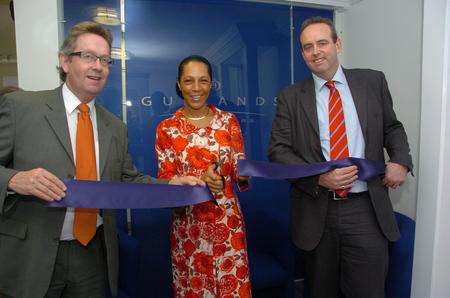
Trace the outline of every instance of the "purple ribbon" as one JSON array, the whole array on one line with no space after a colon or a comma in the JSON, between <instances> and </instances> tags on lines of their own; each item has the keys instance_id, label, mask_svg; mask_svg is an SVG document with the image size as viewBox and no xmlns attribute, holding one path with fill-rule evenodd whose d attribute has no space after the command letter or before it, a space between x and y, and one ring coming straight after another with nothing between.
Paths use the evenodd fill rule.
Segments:
<instances>
[{"instance_id":1,"label":"purple ribbon","mask_svg":"<svg viewBox=\"0 0 450 298\"><path fill-rule=\"evenodd\" d=\"M351 157L343 160L336 160L325 162L311 164L291 165L260 161L240 160L238 162L238 172L240 176L246 176L259 177L271 179L283 179L300 178L318 175L339 168L355 165L358 167L358 179L360 180L367 181L375 177L385 173L385 166L383 162L378 161L374 161L358 158Z\"/></svg>"},{"instance_id":2,"label":"purple ribbon","mask_svg":"<svg viewBox=\"0 0 450 298\"><path fill-rule=\"evenodd\" d=\"M195 186L185 186L161 184L126 183L122 182L89 181L78 180L69 180L64 182L67 187L66 196L60 201L53 201L47 205L51 207L100 208L108 209L145 208L150 209L157 208L171 208L192 205L212 200L212 195L207 187Z\"/></svg>"},{"instance_id":3,"label":"purple ribbon","mask_svg":"<svg viewBox=\"0 0 450 298\"><path fill-rule=\"evenodd\" d=\"M115 182L73 180L64 181L67 187L65 198L60 201L55 201L48 204L49 207L99 208L107 209L144 208L148 209L157 208L171 208L197 204L208 201L213 200L212 195L207 187L195 186L184 186L161 184L150 184ZM339 160L312 164L290 165L258 161L238 160L238 171L240 176L249 176L273 179L280 179L299 178L318 175L334 169L354 165L358 167L358 179L366 181L385 172L385 163L357 158L349 158L344 160Z\"/></svg>"}]
</instances>

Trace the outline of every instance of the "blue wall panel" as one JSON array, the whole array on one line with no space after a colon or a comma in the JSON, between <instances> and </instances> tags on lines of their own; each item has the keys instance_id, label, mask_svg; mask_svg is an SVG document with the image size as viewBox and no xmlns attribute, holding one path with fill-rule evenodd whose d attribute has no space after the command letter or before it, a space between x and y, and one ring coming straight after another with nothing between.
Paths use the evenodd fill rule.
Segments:
<instances>
[{"instance_id":1,"label":"blue wall panel","mask_svg":"<svg viewBox=\"0 0 450 298\"><path fill-rule=\"evenodd\" d=\"M281 88L290 84L290 6L225 0L194 0L178 1L174 0L144 1L127 0L125 4L126 20L126 48L132 58L127 61L127 96L132 104L127 113L131 152L138 168L146 173L156 174L156 160L154 150L154 134L156 125L182 105L182 101L176 94L174 86L177 74L177 65L182 58L191 54L205 55L212 62L214 75L214 86L209 101L222 109L236 113L240 120L244 135L246 150L250 159L265 160L271 125L276 107L276 95ZM65 1L64 8L66 23L66 30L79 21L91 19L91 10L98 5L114 8L119 12L119 1ZM305 78L309 73L301 58L298 43L298 29L304 19L313 15L333 16L331 11L300 7L294 7L295 40L294 45L294 72L296 80ZM116 115L121 116L121 89L120 60L112 66L108 86L98 100ZM115 36L113 46L120 47L120 26L109 26Z\"/></svg>"},{"instance_id":2,"label":"blue wall panel","mask_svg":"<svg viewBox=\"0 0 450 298\"><path fill-rule=\"evenodd\" d=\"M196 54L206 56L213 65L213 88L209 101L224 110L234 112L239 118L243 131L248 158L256 160L266 160L267 149L272 122L276 109L276 96L280 89L291 83L291 63L294 67L294 80L298 81L310 75L301 57L298 41L298 32L301 22L308 17L318 15L333 18L333 11L299 7L293 7L294 41L294 59L291 61L290 6L227 0L151 0L145 1L127 0L125 4L126 22L126 48L131 57L127 62L127 97L131 104L127 111L130 147L136 166L145 173L155 175L157 167L154 146L156 125L162 120L168 117L183 104L176 94L175 87L178 63L186 56ZM258 199L271 202L269 208L287 216L289 212L288 184L283 181L264 181L253 178L250 191L239 195L241 202L248 204L258 204ZM78 22L91 19L91 9L97 6L105 6L119 10L119 1L71 0L64 3L66 30ZM112 66L108 85L97 100L121 118L121 85L120 60ZM110 27L115 37L113 46L120 47L120 27ZM249 230L248 237L255 237L259 233Z\"/></svg>"}]
</instances>

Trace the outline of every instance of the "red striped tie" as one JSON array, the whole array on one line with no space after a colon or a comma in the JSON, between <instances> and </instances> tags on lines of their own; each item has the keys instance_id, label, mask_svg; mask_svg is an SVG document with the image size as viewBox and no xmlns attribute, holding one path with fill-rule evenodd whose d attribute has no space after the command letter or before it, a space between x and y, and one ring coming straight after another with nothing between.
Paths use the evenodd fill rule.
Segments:
<instances>
[{"instance_id":1,"label":"red striped tie","mask_svg":"<svg viewBox=\"0 0 450 298\"><path fill-rule=\"evenodd\" d=\"M348 144L346 132L346 128L344 114L341 98L339 92L335 87L334 81L327 81L325 85L329 88L330 92L329 97L329 103L328 107L329 113L329 123L330 145L330 160L338 160L347 158L349 155ZM346 188L348 189L335 190L335 193L341 197L345 197L350 190L350 188Z\"/></svg>"}]
</instances>

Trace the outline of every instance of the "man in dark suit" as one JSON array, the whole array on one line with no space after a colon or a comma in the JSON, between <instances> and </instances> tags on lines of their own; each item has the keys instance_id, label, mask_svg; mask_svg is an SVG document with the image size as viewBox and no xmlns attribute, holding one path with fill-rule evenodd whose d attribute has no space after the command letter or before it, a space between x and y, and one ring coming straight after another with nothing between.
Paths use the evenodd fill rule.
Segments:
<instances>
[{"instance_id":1,"label":"man in dark suit","mask_svg":"<svg viewBox=\"0 0 450 298\"><path fill-rule=\"evenodd\" d=\"M128 152L127 129L123 122L95 102L95 98L102 90L109 74L110 54L112 39L111 33L100 25L92 22L84 22L72 27L59 53L61 77L65 84L54 90L9 93L0 99L0 297L103 297L108 284L114 296L117 292L118 266L118 247L115 218L112 210L51 208L46 207L46 202L63 199L66 189L61 179L73 177L79 179L138 182L147 183L166 183L141 174L135 168ZM177 177L167 183L178 184L205 184L195 177Z\"/></svg>"},{"instance_id":2,"label":"man in dark suit","mask_svg":"<svg viewBox=\"0 0 450 298\"><path fill-rule=\"evenodd\" d=\"M395 188L404 183L407 172L412 170L412 163L406 134L402 124L397 120L385 77L382 72L365 69L345 69L341 67L337 56L341 49L341 43L331 20L313 16L302 24L300 36L302 55L314 78L297 83L282 90L277 100L277 110L272 129L269 150L269 160L287 164L306 164L335 159L343 159L349 156L384 162L384 147L389 155L384 178L376 178L368 182L358 180L358 169L354 166L337 169L320 175L302 179L291 180L292 234L294 243L304 251L308 286L312 297L330 298L335 297L384 297L384 284L388 263L388 241L395 241L400 237L388 193L388 187Z\"/></svg>"}]
</instances>

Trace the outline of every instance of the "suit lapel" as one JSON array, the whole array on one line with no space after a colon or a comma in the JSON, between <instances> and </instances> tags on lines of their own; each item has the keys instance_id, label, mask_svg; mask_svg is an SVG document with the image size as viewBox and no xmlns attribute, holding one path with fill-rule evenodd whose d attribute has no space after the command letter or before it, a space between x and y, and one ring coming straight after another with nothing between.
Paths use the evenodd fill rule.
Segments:
<instances>
[{"instance_id":1,"label":"suit lapel","mask_svg":"<svg viewBox=\"0 0 450 298\"><path fill-rule=\"evenodd\" d=\"M322 151L320 139L319 125L317 113L317 109L315 89L313 78L309 80L305 81L301 88L301 94L299 99L301 107L303 108L307 119L313 129L311 133L311 146L312 150L311 154L314 156L314 160L321 161L326 161Z\"/></svg>"},{"instance_id":2,"label":"suit lapel","mask_svg":"<svg viewBox=\"0 0 450 298\"><path fill-rule=\"evenodd\" d=\"M301 91L300 102L301 105L304 110L308 120L312 126L314 131L319 139L320 139L318 120L317 113L316 98L314 86L314 81L311 79L304 82L306 83L302 86Z\"/></svg>"},{"instance_id":3,"label":"suit lapel","mask_svg":"<svg viewBox=\"0 0 450 298\"><path fill-rule=\"evenodd\" d=\"M367 88L365 88L365 84L363 81L359 80L358 76L354 76L352 71L350 70L343 69L344 73L346 77L355 106L358 116L364 138L367 143L367 130L368 124L367 126L368 116L368 99Z\"/></svg>"},{"instance_id":4,"label":"suit lapel","mask_svg":"<svg viewBox=\"0 0 450 298\"><path fill-rule=\"evenodd\" d=\"M99 149L99 162L100 170L99 168L100 177L102 177L106 162L108 158L109 147L111 142L112 135L110 125L105 112L102 107L96 104L97 124L98 129Z\"/></svg>"},{"instance_id":5,"label":"suit lapel","mask_svg":"<svg viewBox=\"0 0 450 298\"><path fill-rule=\"evenodd\" d=\"M71 143L69 133L67 118L62 95L62 88L58 87L49 97L46 104L49 108L48 112L46 113L45 117L55 134L58 140L70 158L70 159L75 166L73 155Z\"/></svg>"}]
</instances>

